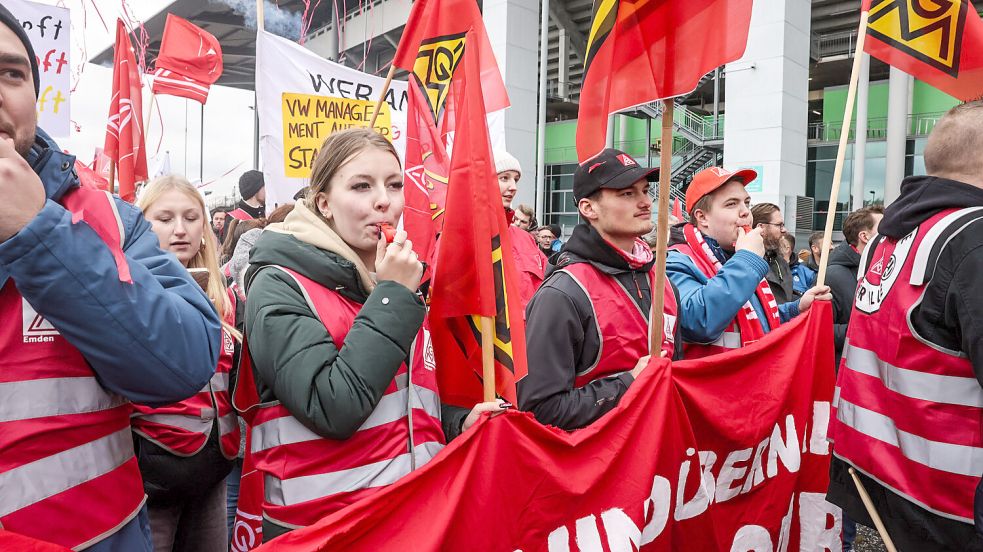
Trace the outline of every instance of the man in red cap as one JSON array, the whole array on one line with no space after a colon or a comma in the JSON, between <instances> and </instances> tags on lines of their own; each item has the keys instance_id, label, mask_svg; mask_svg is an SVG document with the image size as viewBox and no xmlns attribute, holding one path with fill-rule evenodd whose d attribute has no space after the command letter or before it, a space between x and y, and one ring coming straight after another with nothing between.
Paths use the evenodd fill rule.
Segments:
<instances>
[{"instance_id":1,"label":"man in red cap","mask_svg":"<svg viewBox=\"0 0 983 552\"><path fill-rule=\"evenodd\" d=\"M828 287L812 287L798 300L778 306L765 278L770 268L764 258L765 250L761 228L751 230L750 198L744 187L758 176L755 171L748 169L731 172L716 166L696 174L687 190L686 203L690 210L690 222L682 227L682 236L676 235L672 241L667 263L667 275L678 290L680 299L679 310L686 358L697 358L744 346L759 339L782 323L809 309L815 299L831 299Z\"/></svg>"},{"instance_id":2,"label":"man in red cap","mask_svg":"<svg viewBox=\"0 0 983 552\"><path fill-rule=\"evenodd\" d=\"M526 337L529 372L517 385L519 408L533 412L538 421L572 431L588 425L615 407L634 380L649 363L649 321L655 278L655 256L641 237L652 231L652 199L648 193L650 180L658 180L658 168L644 168L624 152L608 148L580 165L574 175L573 192L583 222L575 227L570 238L558 254L556 269L548 276L527 307ZM672 285L664 286L664 322L662 348L654 353L679 358L676 300Z\"/></svg>"}]
</instances>

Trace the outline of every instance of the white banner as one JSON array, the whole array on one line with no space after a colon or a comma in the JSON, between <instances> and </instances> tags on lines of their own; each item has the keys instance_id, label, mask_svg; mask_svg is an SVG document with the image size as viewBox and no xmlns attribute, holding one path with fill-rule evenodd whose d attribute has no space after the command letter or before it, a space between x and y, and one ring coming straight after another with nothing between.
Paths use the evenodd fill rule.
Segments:
<instances>
[{"instance_id":1,"label":"white banner","mask_svg":"<svg viewBox=\"0 0 983 552\"><path fill-rule=\"evenodd\" d=\"M308 184L311 161L326 137L335 131L355 126L367 127L385 79L355 70L324 59L296 43L266 32L259 32L257 39L256 86L259 120L261 170L265 175L267 211L271 211L279 205L292 202L296 192ZM405 152L406 104L406 82L393 80L375 126L376 130L389 138L402 158Z\"/></svg>"},{"instance_id":2,"label":"white banner","mask_svg":"<svg viewBox=\"0 0 983 552\"><path fill-rule=\"evenodd\" d=\"M69 138L71 125L70 108L71 75L70 54L70 28L71 24L70 11L66 8L44 5L22 0L3 0L3 3L20 22L31 42L39 63L40 82L37 105L38 113L38 126L53 137Z\"/></svg>"}]
</instances>

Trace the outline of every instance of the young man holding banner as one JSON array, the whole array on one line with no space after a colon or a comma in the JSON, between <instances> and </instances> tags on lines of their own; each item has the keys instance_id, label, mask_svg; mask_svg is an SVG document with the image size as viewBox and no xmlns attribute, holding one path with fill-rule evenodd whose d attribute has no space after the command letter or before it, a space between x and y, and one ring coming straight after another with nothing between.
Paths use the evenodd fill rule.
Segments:
<instances>
[{"instance_id":1,"label":"young man holding banner","mask_svg":"<svg viewBox=\"0 0 983 552\"><path fill-rule=\"evenodd\" d=\"M652 199L648 193L650 179L658 179L658 168L645 169L627 154L613 149L607 149L581 164L575 173L573 190L582 220L560 253L556 270L547 278L527 307L526 331L529 366L528 375L516 384L520 409L532 411L540 422L569 430L585 427L615 407L649 360L649 319L655 279L653 253L641 238L652 230ZM662 352L671 357L679 358L676 298L673 286L666 284L664 298L665 325Z\"/></svg>"},{"instance_id":2,"label":"young man holding banner","mask_svg":"<svg viewBox=\"0 0 983 552\"><path fill-rule=\"evenodd\" d=\"M678 289L680 297L680 315L686 358L703 357L748 345L797 315L808 310L815 299L830 299L828 287L812 287L798 300L778 305L765 278L769 270L761 228L746 230L751 223L750 197L744 187L758 176L754 170L746 169L732 172L715 166L696 174L686 191L686 205L690 207L690 222L683 227L683 237L674 239L671 245L666 268L667 276Z\"/></svg>"}]
</instances>

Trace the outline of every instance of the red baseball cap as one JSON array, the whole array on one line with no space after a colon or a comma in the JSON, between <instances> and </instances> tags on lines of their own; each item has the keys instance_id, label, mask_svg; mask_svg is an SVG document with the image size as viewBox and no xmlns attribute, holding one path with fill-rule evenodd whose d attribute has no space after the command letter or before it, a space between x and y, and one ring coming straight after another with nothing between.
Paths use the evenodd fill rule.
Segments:
<instances>
[{"instance_id":1,"label":"red baseball cap","mask_svg":"<svg viewBox=\"0 0 983 552\"><path fill-rule=\"evenodd\" d=\"M686 208L691 210L698 201L731 180L738 180L745 186L757 178L756 170L748 169L743 169L731 172L720 167L711 167L696 174L691 181L686 192Z\"/></svg>"}]
</instances>

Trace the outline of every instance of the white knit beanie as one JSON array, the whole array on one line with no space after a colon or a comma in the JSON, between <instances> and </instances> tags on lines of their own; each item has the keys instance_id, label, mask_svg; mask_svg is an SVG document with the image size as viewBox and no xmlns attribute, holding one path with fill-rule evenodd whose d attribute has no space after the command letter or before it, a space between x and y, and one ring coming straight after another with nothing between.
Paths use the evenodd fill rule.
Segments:
<instances>
[{"instance_id":1,"label":"white knit beanie","mask_svg":"<svg viewBox=\"0 0 983 552\"><path fill-rule=\"evenodd\" d=\"M494 150L496 175L509 170L516 171L521 176L522 171L519 161L512 155L506 151L502 150Z\"/></svg>"}]
</instances>

